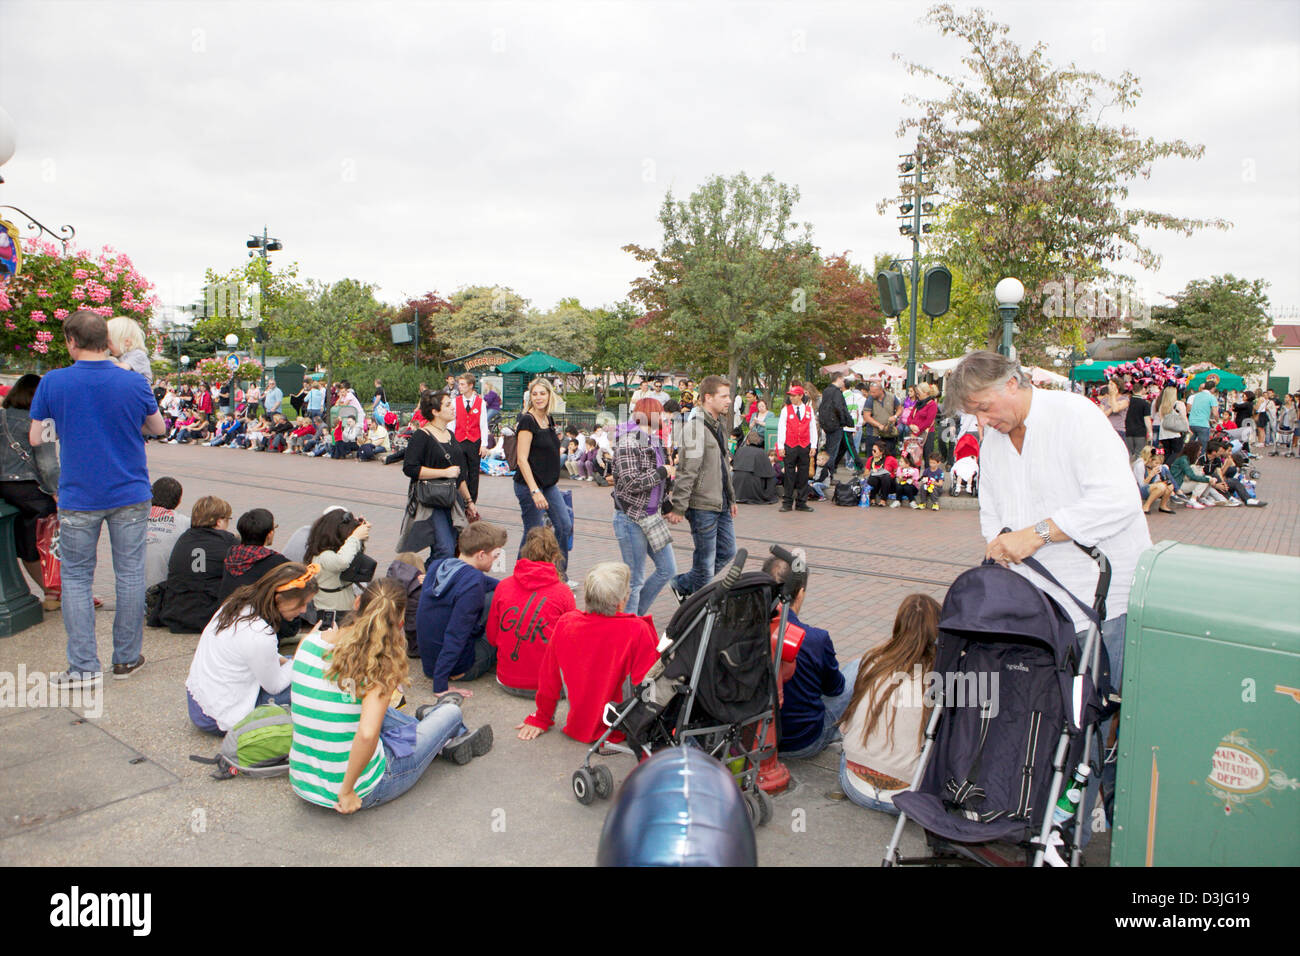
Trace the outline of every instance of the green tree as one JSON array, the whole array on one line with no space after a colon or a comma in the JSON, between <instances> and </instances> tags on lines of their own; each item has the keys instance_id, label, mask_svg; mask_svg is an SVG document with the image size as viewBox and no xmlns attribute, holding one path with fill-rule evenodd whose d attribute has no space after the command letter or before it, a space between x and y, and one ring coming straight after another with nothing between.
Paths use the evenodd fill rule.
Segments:
<instances>
[{"instance_id":1,"label":"green tree","mask_svg":"<svg viewBox=\"0 0 1300 956\"><path fill-rule=\"evenodd\" d=\"M494 346L521 354L523 339L524 323L528 302L508 287L472 286L457 291L451 298L451 312L438 316L435 332L450 357L454 358L482 348Z\"/></svg>"},{"instance_id":2,"label":"green tree","mask_svg":"<svg viewBox=\"0 0 1300 956\"><path fill-rule=\"evenodd\" d=\"M1151 323L1133 328L1133 339L1151 354L1163 356L1171 341L1177 337L1184 366L1206 361L1245 376L1269 369L1269 334L1273 323L1268 314L1269 300L1265 291L1269 284L1263 279L1248 280L1227 274L1204 280L1193 280L1180 292L1172 295L1174 306L1152 308Z\"/></svg>"},{"instance_id":3,"label":"green tree","mask_svg":"<svg viewBox=\"0 0 1300 956\"><path fill-rule=\"evenodd\" d=\"M1050 281L1109 281L1122 288L1127 281L1113 270L1114 263L1128 259L1147 269L1158 267L1159 259L1142 238L1141 228L1173 230L1188 236L1205 227L1225 229L1231 224L1219 219L1197 220L1124 205L1135 177L1149 178L1155 161L1168 157L1201 158L1205 147L1178 140L1164 142L1142 137L1129 125L1107 125L1098 119L1106 110L1131 111L1142 96L1138 77L1126 71L1116 80L1074 66L1055 68L1041 42L1027 52L1005 37L1010 30L978 9L959 15L947 4L932 7L924 21L964 41L970 50L962 59L969 75L948 75L917 63L905 63L909 73L942 83L947 95L931 99L909 96L904 102L919 108L919 116L901 122L899 136L913 128L932 185L950 206L931 239L950 267L961 269L975 294L986 302L987 343L997 340L998 324L991 291L1002 276L1017 276L1029 291L1018 322L1025 339L1020 348L1052 338L1059 317L1045 316L1038 303Z\"/></svg>"},{"instance_id":4,"label":"green tree","mask_svg":"<svg viewBox=\"0 0 1300 956\"><path fill-rule=\"evenodd\" d=\"M554 308L546 312L529 311L524 318L521 336L521 348L525 353L538 350L586 367L590 362L595 346L595 317L591 311L583 307L577 298L561 299Z\"/></svg>"},{"instance_id":5,"label":"green tree","mask_svg":"<svg viewBox=\"0 0 1300 956\"><path fill-rule=\"evenodd\" d=\"M309 280L304 296L285 303L280 321L282 339L291 344L295 354L305 364L324 364L332 381L334 366L350 360L360 352L362 326L386 308L374 298L374 286L352 279L344 279L332 284Z\"/></svg>"},{"instance_id":6,"label":"green tree","mask_svg":"<svg viewBox=\"0 0 1300 956\"><path fill-rule=\"evenodd\" d=\"M206 270L203 308L194 324L194 338L219 343L231 332L244 338L250 326L260 322L268 341L282 339L285 329L285 315L300 306L306 292L298 277L299 266L295 261L277 269L258 255L241 265L221 274L210 268Z\"/></svg>"},{"instance_id":7,"label":"green tree","mask_svg":"<svg viewBox=\"0 0 1300 956\"><path fill-rule=\"evenodd\" d=\"M622 301L611 307L593 310L593 349L590 361L591 370L605 373L605 385L608 392L609 374L615 375L626 384L637 371L656 364L659 351L643 321L645 315L630 302Z\"/></svg>"},{"instance_id":8,"label":"green tree","mask_svg":"<svg viewBox=\"0 0 1300 956\"><path fill-rule=\"evenodd\" d=\"M667 193L659 217L665 237L659 250L630 245L624 248L650 267L650 274L633 282L632 297L646 307L649 327L663 335L669 358L692 368L715 369L725 359L729 379L736 385L743 363L759 350L767 349L769 358L775 341L788 349L807 310L807 299L816 293L819 265L808 225L792 222L793 208L799 197L799 189L777 182L770 174L755 182L743 173L729 178L714 176L684 202Z\"/></svg>"}]
</instances>

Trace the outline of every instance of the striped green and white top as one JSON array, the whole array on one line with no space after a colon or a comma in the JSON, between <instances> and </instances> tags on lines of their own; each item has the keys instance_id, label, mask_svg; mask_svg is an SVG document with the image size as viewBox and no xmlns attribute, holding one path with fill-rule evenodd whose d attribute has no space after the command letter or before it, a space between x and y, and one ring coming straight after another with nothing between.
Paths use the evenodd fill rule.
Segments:
<instances>
[{"instance_id":1,"label":"striped green and white top","mask_svg":"<svg viewBox=\"0 0 1300 956\"><path fill-rule=\"evenodd\" d=\"M290 760L290 780L296 793L309 802L332 808L336 805L360 721L363 700L344 691L333 681L324 677L328 664L325 659L333 647L317 636L303 637L293 661L292 674L291 711L294 729ZM381 739L353 788L358 797L365 797L377 785L386 769L385 750Z\"/></svg>"}]
</instances>

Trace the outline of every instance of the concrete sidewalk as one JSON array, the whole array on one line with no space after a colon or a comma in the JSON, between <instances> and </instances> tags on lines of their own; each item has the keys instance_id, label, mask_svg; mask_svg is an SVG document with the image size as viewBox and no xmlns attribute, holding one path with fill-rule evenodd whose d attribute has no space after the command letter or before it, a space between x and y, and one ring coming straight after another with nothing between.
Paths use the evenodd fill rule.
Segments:
<instances>
[{"instance_id":1,"label":"concrete sidewalk","mask_svg":"<svg viewBox=\"0 0 1300 956\"><path fill-rule=\"evenodd\" d=\"M220 741L194 730L186 717L184 683L198 637L145 629L146 666L125 681L104 680L101 716L82 720L87 707L0 708L0 863L15 865L295 864L582 865L593 863L607 803L579 806L568 787L571 773L581 764L585 747L553 731L530 743L516 740L514 728L532 708L481 678L466 706L468 724L492 723L497 741L492 753L461 768L439 760L412 790L392 804L346 818L294 796L286 779L216 781L188 755L214 755ZM743 507L737 527L739 543L760 559L771 542L807 547L813 572L803 618L828 629L844 662L887 636L900 597L917 590L941 599L950 581L984 554L976 513L968 510L840 509L826 503L813 514L779 514L775 507ZM185 485L184 511L202 494L221 495L237 514L259 505L274 511L283 539L336 501L366 515L375 525L369 549L384 569L391 557L407 483L396 467L232 450L149 445L152 476L174 475ZM789 762L796 785L776 798L774 820L758 832L759 859L765 865L878 865L893 828L893 819L851 805L837 794L838 746L812 760ZM1152 537L1299 555L1300 461L1262 459L1267 509L1223 509L1151 518ZM610 528L609 490L573 481L577 522L571 576L580 581L592 564L620 556ZM66 665L62 624L56 614L35 628L0 641L0 673L59 671ZM512 554L521 526L509 480L484 478L479 500L485 517L508 527ZM96 587L108 606L96 616L101 657L111 660L112 574L105 535ZM432 699L431 686L414 663L408 709ZM1089 865L1105 865L1110 834L1098 834L1086 854ZM652 609L660 630L671 616L674 601L665 592ZM909 823L903 853L923 852L922 832ZM674 532L680 570L689 563L689 533ZM619 784L632 769L631 757L606 759Z\"/></svg>"}]
</instances>

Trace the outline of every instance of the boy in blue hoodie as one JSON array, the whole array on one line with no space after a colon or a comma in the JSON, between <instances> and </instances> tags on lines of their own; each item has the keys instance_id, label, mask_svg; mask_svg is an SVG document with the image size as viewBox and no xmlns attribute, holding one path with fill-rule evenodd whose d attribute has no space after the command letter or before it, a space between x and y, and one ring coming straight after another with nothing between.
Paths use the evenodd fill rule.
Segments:
<instances>
[{"instance_id":1,"label":"boy in blue hoodie","mask_svg":"<svg viewBox=\"0 0 1300 956\"><path fill-rule=\"evenodd\" d=\"M426 568L416 619L418 645L425 675L432 679L435 695L456 692L467 698L471 691L449 686L451 680L472 680L495 669L496 649L484 638L486 614L498 581L487 574L507 540L506 530L485 521L478 521L462 531L458 544L460 557L436 561Z\"/></svg>"}]
</instances>

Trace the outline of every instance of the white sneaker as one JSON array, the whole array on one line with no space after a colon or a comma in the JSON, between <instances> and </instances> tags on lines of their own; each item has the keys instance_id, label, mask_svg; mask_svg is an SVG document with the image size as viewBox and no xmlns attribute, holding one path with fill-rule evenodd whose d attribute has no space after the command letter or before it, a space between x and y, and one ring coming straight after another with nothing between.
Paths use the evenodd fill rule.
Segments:
<instances>
[{"instance_id":1,"label":"white sneaker","mask_svg":"<svg viewBox=\"0 0 1300 956\"><path fill-rule=\"evenodd\" d=\"M52 677L50 683L57 689L78 689L102 686L102 672L84 672L74 673L68 669Z\"/></svg>"},{"instance_id":2,"label":"white sneaker","mask_svg":"<svg viewBox=\"0 0 1300 956\"><path fill-rule=\"evenodd\" d=\"M889 506L892 508L896 508L900 507L900 503L897 499L893 499L895 500L890 501Z\"/></svg>"},{"instance_id":3,"label":"white sneaker","mask_svg":"<svg viewBox=\"0 0 1300 956\"><path fill-rule=\"evenodd\" d=\"M909 502L911 508L914 510L918 509L920 506L914 501Z\"/></svg>"},{"instance_id":4,"label":"white sneaker","mask_svg":"<svg viewBox=\"0 0 1300 956\"><path fill-rule=\"evenodd\" d=\"M1234 498L1231 498L1226 502L1226 506L1230 508L1242 506L1242 502L1238 499Z\"/></svg>"}]
</instances>

